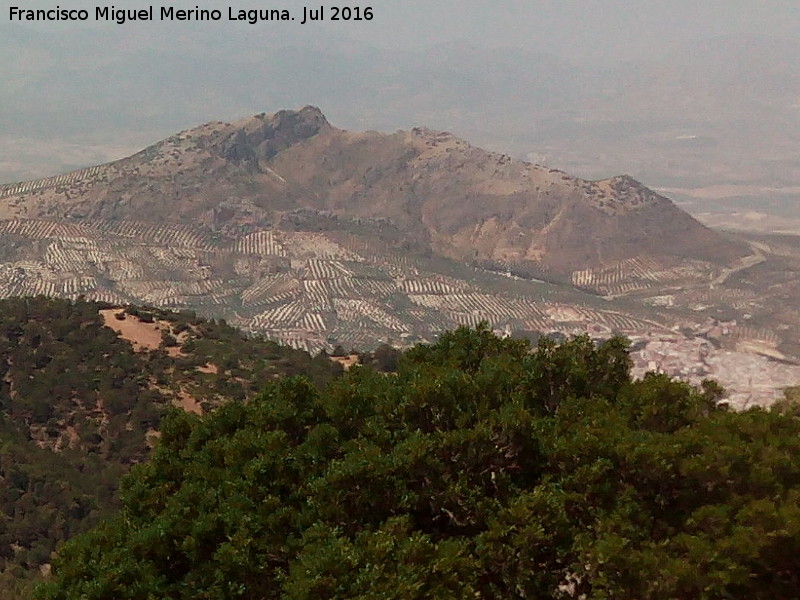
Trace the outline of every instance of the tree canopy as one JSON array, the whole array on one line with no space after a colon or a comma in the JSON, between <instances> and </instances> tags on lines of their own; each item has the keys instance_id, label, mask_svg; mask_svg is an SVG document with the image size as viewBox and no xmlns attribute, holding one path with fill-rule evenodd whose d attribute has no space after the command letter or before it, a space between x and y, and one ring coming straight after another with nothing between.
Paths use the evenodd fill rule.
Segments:
<instances>
[{"instance_id":1,"label":"tree canopy","mask_svg":"<svg viewBox=\"0 0 800 600\"><path fill-rule=\"evenodd\" d=\"M734 414L716 406L719 389L712 384L698 390L658 374L631 381L626 342L618 337L597 345L584 336L559 344L543 338L532 352L527 341L500 339L482 328L455 330L435 344L416 347L401 356L396 375L358 366L321 391L300 377L275 381L254 401L227 403L204 417L174 411L162 422L160 440L149 463L136 466L122 484L122 509L116 517L65 544L54 566L54 579L36 593L40 600L161 599L359 599L478 598L707 599L796 597L800 575L800 421L790 412L755 410Z\"/></svg>"}]
</instances>

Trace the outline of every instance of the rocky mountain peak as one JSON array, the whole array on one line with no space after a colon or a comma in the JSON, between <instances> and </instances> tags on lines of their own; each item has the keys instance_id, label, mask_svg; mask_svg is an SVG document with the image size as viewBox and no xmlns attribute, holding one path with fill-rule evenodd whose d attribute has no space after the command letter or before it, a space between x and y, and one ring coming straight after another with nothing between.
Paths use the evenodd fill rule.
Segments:
<instances>
[{"instance_id":1,"label":"rocky mountain peak","mask_svg":"<svg viewBox=\"0 0 800 600\"><path fill-rule=\"evenodd\" d=\"M283 110L271 115L261 114L239 123L240 127L225 137L218 145L220 156L237 164L244 163L255 166L258 160L269 160L283 150L330 128L328 121L320 109L313 106L307 106L298 111Z\"/></svg>"}]
</instances>

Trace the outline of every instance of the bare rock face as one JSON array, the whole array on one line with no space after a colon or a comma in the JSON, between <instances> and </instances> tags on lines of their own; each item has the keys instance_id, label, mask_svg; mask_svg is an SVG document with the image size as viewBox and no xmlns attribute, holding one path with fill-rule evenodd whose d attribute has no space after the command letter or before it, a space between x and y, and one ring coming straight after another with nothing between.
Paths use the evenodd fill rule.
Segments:
<instances>
[{"instance_id":1,"label":"bare rock face","mask_svg":"<svg viewBox=\"0 0 800 600\"><path fill-rule=\"evenodd\" d=\"M300 110L257 115L234 123L210 123L173 136L136 155L100 169L52 181L33 182L20 194L7 191L0 217L71 217L149 220L180 225L201 223L213 229L240 233L295 221L285 215L304 211L362 223L387 223L412 246L461 261L495 265L558 280L574 278L576 272L609 268L643 256L664 264L693 259L718 270L749 253L746 245L704 227L669 201L628 176L588 182L565 173L476 148L451 134L422 128L390 134L345 131L332 127L318 108L306 107Z\"/></svg>"},{"instance_id":2,"label":"bare rock face","mask_svg":"<svg viewBox=\"0 0 800 600\"><path fill-rule=\"evenodd\" d=\"M283 150L317 134L329 125L325 117L318 108L308 106L299 111L281 111L270 117L262 115L255 118L260 123L247 123L219 143L220 156L236 164L245 163L254 169L258 160L269 160Z\"/></svg>"},{"instance_id":3,"label":"bare rock face","mask_svg":"<svg viewBox=\"0 0 800 600\"><path fill-rule=\"evenodd\" d=\"M257 163L257 156L254 147L248 142L247 135L244 129L239 129L234 133L230 135L225 141L220 144L220 153L223 158L235 164L239 164L243 163L252 165Z\"/></svg>"}]
</instances>

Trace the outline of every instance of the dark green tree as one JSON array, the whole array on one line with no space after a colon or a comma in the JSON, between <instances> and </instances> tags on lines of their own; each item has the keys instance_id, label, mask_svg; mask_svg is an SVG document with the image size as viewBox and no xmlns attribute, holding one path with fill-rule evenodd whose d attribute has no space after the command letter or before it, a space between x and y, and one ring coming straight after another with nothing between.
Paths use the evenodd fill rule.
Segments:
<instances>
[{"instance_id":1,"label":"dark green tree","mask_svg":"<svg viewBox=\"0 0 800 600\"><path fill-rule=\"evenodd\" d=\"M717 388L696 389L657 374L632 382L625 340L615 338L598 345L583 336L559 345L543 338L533 351L525 341L499 339L482 327L444 334L437 344L417 347L402 355L396 376L358 366L322 391L298 377L275 382L254 402L226 404L204 418L173 411L162 424L160 441L149 463L138 465L123 483L121 514L92 532L76 538L62 547L52 582L38 590L40 600L170 599L453 598L732 599L796 598L800 568L800 419L775 411L730 412L716 408Z\"/></svg>"}]
</instances>

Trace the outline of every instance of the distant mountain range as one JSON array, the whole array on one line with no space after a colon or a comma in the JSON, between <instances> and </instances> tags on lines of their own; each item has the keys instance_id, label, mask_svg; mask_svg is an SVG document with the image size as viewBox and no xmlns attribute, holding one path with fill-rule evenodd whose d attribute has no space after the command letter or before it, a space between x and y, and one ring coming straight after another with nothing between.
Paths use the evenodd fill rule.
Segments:
<instances>
[{"instance_id":1,"label":"distant mountain range","mask_svg":"<svg viewBox=\"0 0 800 600\"><path fill-rule=\"evenodd\" d=\"M339 343L360 347L425 339L458 324L484 320L508 330L581 332L591 323L626 332L666 326L661 318L646 326L648 310L617 307L578 290L611 296L684 285L707 285L753 252L744 241L705 228L666 199L626 176L592 182L477 148L450 134L418 128L394 133L350 132L333 127L316 107L300 110L258 115L232 123L214 122L177 134L124 160L50 178L1 187L2 295L50 294L200 310L286 342L313 350ZM565 317L560 305L585 307Z\"/></svg>"},{"instance_id":2,"label":"distant mountain range","mask_svg":"<svg viewBox=\"0 0 800 600\"><path fill-rule=\"evenodd\" d=\"M5 135L0 147L0 181L23 180L118 158L172 131L220 116L228 117L310 101L324 102L331 119L350 128L392 130L417 124L448 130L488 148L552 165L594 180L626 172L656 188L670 188L670 195L702 214L708 186L728 185L723 198L745 200L747 208L776 212L766 201L790 202L788 193L800 184L800 170L795 159L799 149L792 133L797 123L800 92L799 46L796 41L753 37L719 38L688 45L656 60L631 63L611 69L586 69L544 52L486 49L465 43L441 44L415 51L387 51L330 39L255 38L246 33L211 42L192 34L168 51L157 31L72 31L56 36L3 24L0 33L13 44L18 59L0 65L4 85L0 93L0 123ZM56 68L56 58L69 51L69 68ZM89 50L99 46L109 49L101 57Z\"/></svg>"}]
</instances>

